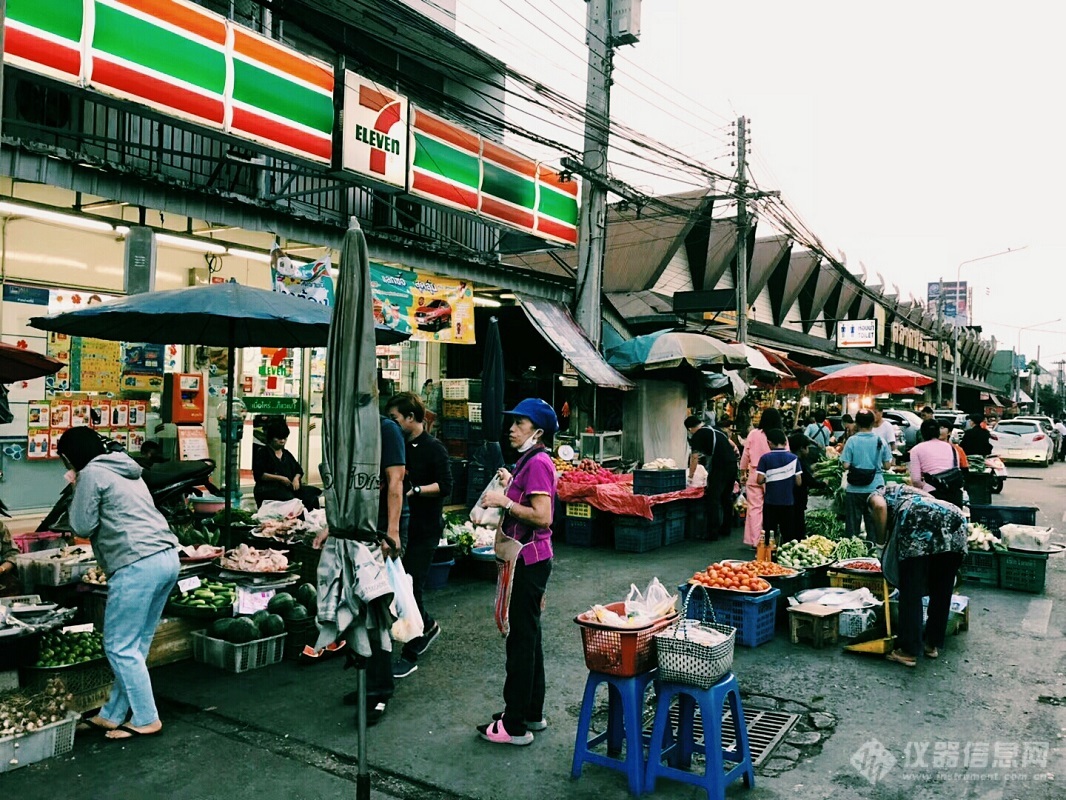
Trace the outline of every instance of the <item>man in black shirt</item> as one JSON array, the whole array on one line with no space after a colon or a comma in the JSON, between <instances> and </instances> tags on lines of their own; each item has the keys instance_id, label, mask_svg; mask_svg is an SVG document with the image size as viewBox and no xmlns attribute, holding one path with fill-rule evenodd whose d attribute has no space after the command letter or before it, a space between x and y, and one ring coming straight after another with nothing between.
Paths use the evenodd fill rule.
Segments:
<instances>
[{"instance_id":1,"label":"man in black shirt","mask_svg":"<svg viewBox=\"0 0 1066 800\"><path fill-rule=\"evenodd\" d=\"M440 626L426 611L423 600L423 590L433 556L443 532L443 501L452 489L451 465L448 453L443 444L425 430L425 407L420 397L414 393L406 392L391 397L386 406L386 414L400 426L405 438L406 471L405 488L410 513L407 544L403 557L404 568L412 577L414 595L425 626L423 635L407 643L393 669L394 678L405 678L417 669L417 660L440 634Z\"/></svg>"},{"instance_id":2,"label":"man in black shirt","mask_svg":"<svg viewBox=\"0 0 1066 800\"><path fill-rule=\"evenodd\" d=\"M978 412L971 414L969 418L971 425L964 433L961 440L961 446L966 455L989 456L992 452L991 436L986 426L984 414Z\"/></svg>"},{"instance_id":3,"label":"man in black shirt","mask_svg":"<svg viewBox=\"0 0 1066 800\"><path fill-rule=\"evenodd\" d=\"M704 495L707 531L710 540L728 537L732 528L733 486L737 476L737 454L724 433L713 428L706 427L698 417L689 416L684 423L690 437L691 453L688 472L691 477L698 462L708 470L708 481Z\"/></svg>"}]
</instances>

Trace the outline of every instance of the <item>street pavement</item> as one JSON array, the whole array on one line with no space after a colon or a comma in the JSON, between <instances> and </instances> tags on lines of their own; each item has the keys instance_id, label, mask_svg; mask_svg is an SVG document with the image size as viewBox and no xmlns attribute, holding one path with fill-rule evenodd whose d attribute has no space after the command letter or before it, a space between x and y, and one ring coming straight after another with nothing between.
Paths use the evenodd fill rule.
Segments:
<instances>
[{"instance_id":1,"label":"street pavement","mask_svg":"<svg viewBox=\"0 0 1066 800\"><path fill-rule=\"evenodd\" d=\"M962 590L970 599L970 630L950 638L939 660L924 660L913 671L875 657L791 644L782 629L769 644L753 649L738 646L734 666L748 706L796 713L800 718L792 736L756 774L755 790L734 783L726 797L952 800L1061 800L1066 794L1063 736L1066 732L1066 556L1050 558L1046 593L1030 595L967 585ZM427 600L443 631L414 674L402 681L385 717L367 736L374 797L424 800L559 798L616 800L629 796L622 774L587 764L580 780L570 780L570 764L586 671L575 615L594 603L623 599L632 582L643 588L653 576L675 585L716 559L749 556L736 530L729 542L687 542L641 555L560 546L548 592L544 636L548 683L547 729L528 748L507 747L480 741L473 728L502 708L504 646L492 620L493 583L481 577L459 575ZM94 736L78 737L73 753L0 776L0 796L32 800L74 797L252 800L355 797L356 741L352 710L339 701L354 685L354 673L336 661L310 666L288 663L234 676L189 661L152 670L165 728L163 736L117 743ZM1047 469L1015 467L996 504L1038 506L1038 521L1066 533L1066 464ZM702 798L701 791L661 779L655 794L667 798Z\"/></svg>"}]
</instances>

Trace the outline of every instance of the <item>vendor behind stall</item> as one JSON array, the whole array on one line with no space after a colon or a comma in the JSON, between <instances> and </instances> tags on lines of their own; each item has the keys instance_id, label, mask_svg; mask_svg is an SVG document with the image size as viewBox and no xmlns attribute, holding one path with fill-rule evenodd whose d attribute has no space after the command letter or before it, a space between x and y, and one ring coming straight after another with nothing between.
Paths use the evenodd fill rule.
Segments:
<instances>
[{"instance_id":1,"label":"vendor behind stall","mask_svg":"<svg viewBox=\"0 0 1066 800\"><path fill-rule=\"evenodd\" d=\"M13 543L12 536L6 525L0 522L0 596L12 596L20 593L20 587L16 565L16 557L20 551ZM3 509L2 503L0 503L0 513L6 513Z\"/></svg>"},{"instance_id":2,"label":"vendor behind stall","mask_svg":"<svg viewBox=\"0 0 1066 800\"><path fill-rule=\"evenodd\" d=\"M304 486L302 482L304 471L294 456L284 448L289 435L288 425L282 420L273 420L264 427L266 446L256 448L252 466L255 481L254 496L257 506L268 500L286 501L299 498L308 510L317 509L319 505L318 499L321 493L318 488Z\"/></svg>"}]
</instances>

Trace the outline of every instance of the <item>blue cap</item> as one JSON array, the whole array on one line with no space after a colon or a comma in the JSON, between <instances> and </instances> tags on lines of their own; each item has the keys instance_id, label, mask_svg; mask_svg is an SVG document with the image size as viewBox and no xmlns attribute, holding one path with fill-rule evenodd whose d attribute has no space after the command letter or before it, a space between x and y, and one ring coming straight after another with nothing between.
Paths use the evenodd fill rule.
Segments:
<instances>
[{"instance_id":1,"label":"blue cap","mask_svg":"<svg viewBox=\"0 0 1066 800\"><path fill-rule=\"evenodd\" d=\"M518 403L514 409L505 411L505 414L528 418L536 428L542 429L547 434L554 434L558 429L558 422L557 417L551 405L539 398L527 398Z\"/></svg>"}]
</instances>

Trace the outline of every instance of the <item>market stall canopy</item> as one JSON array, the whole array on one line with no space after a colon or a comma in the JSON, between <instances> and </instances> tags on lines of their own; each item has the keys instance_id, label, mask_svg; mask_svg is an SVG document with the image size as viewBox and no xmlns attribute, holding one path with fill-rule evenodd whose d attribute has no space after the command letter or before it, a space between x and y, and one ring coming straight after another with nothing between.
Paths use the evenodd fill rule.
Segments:
<instances>
[{"instance_id":1,"label":"market stall canopy","mask_svg":"<svg viewBox=\"0 0 1066 800\"><path fill-rule=\"evenodd\" d=\"M1003 408L1007 407L996 394L989 392L980 392L980 399L985 402L996 407Z\"/></svg>"},{"instance_id":2,"label":"market stall canopy","mask_svg":"<svg viewBox=\"0 0 1066 800\"><path fill-rule=\"evenodd\" d=\"M554 301L522 295L517 295L518 303L530 321L553 347L586 381L602 388L629 390L635 385L620 373L603 358L575 322L566 307Z\"/></svg>"},{"instance_id":3,"label":"market stall canopy","mask_svg":"<svg viewBox=\"0 0 1066 800\"><path fill-rule=\"evenodd\" d=\"M63 362L28 349L6 344L0 344L0 384L7 384L30 380L56 373L65 366Z\"/></svg>"},{"instance_id":4,"label":"market stall canopy","mask_svg":"<svg viewBox=\"0 0 1066 800\"><path fill-rule=\"evenodd\" d=\"M1015 403L1020 405L1031 404L1034 402L1031 396L1020 388L1015 391Z\"/></svg>"},{"instance_id":5,"label":"market stall canopy","mask_svg":"<svg viewBox=\"0 0 1066 800\"><path fill-rule=\"evenodd\" d=\"M748 345L733 345L742 348L748 360L749 368L757 372L764 373L781 378L794 378L793 374L786 368L773 365L768 357L761 349Z\"/></svg>"},{"instance_id":6,"label":"market stall canopy","mask_svg":"<svg viewBox=\"0 0 1066 800\"><path fill-rule=\"evenodd\" d=\"M665 330L631 339L607 353L608 364L621 371L669 369L678 367L686 364L697 369L705 369L715 367L748 367L748 359L741 348L700 333Z\"/></svg>"},{"instance_id":7,"label":"market stall canopy","mask_svg":"<svg viewBox=\"0 0 1066 800\"><path fill-rule=\"evenodd\" d=\"M844 367L809 384L809 390L842 394L873 395L887 393L898 393L905 389L928 385L934 383L934 379L900 367L871 363L866 363Z\"/></svg>"},{"instance_id":8,"label":"market stall canopy","mask_svg":"<svg viewBox=\"0 0 1066 800\"><path fill-rule=\"evenodd\" d=\"M229 282L127 296L46 317L33 317L28 324L37 329L106 340L163 344L192 344L213 347L306 347L326 345L332 313L331 307L294 296ZM408 336L378 324L375 331L377 344L390 344L405 340Z\"/></svg>"}]
</instances>

